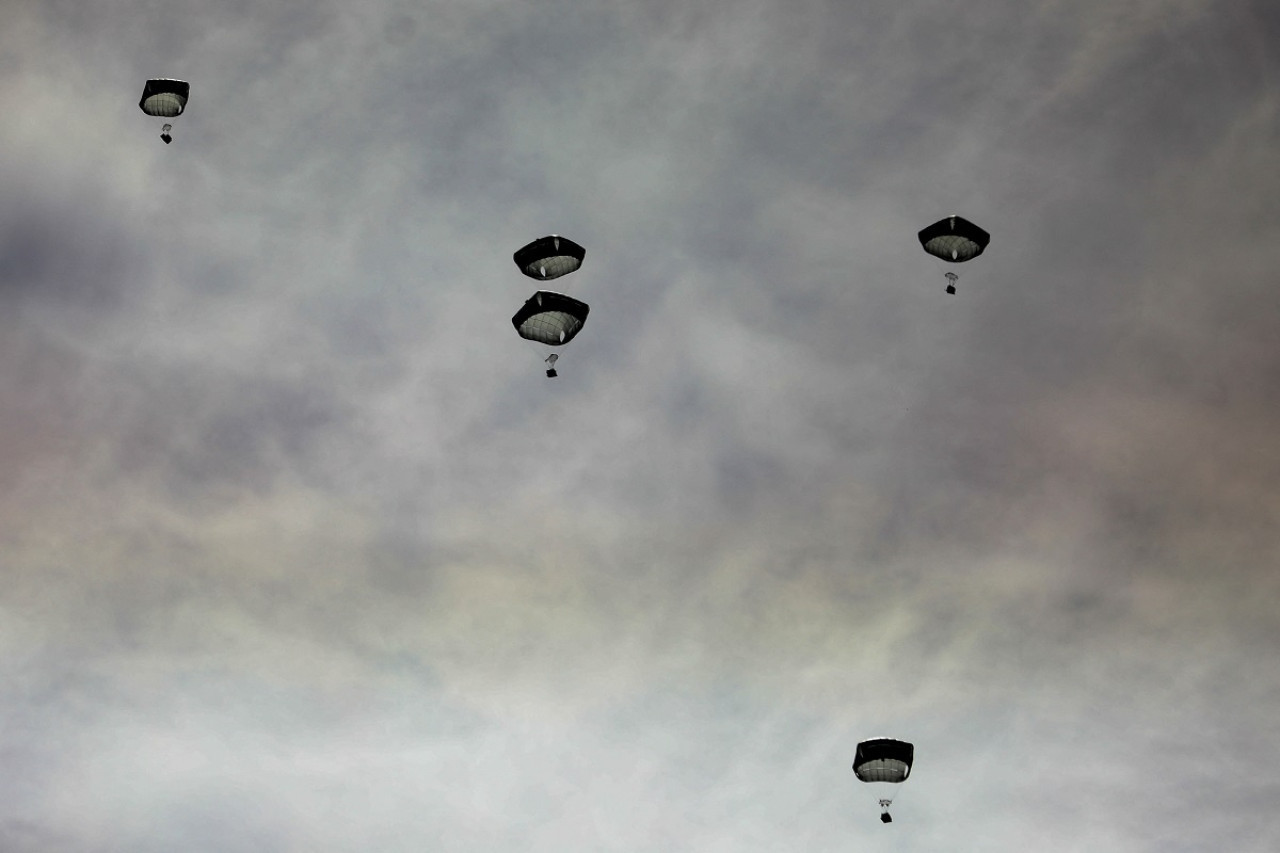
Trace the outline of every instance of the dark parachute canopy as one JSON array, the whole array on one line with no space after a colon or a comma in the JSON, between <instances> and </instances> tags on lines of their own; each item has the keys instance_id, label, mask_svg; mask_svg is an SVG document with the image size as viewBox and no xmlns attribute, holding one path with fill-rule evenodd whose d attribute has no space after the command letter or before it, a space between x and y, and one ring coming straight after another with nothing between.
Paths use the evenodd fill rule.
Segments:
<instances>
[{"instance_id":1,"label":"dark parachute canopy","mask_svg":"<svg viewBox=\"0 0 1280 853\"><path fill-rule=\"evenodd\" d=\"M860 780L866 782L878 782L901 783L909 776L913 760L914 745L910 743L888 738L877 738L864 741L858 744L853 767L855 773Z\"/></svg>"},{"instance_id":2,"label":"dark parachute canopy","mask_svg":"<svg viewBox=\"0 0 1280 853\"><path fill-rule=\"evenodd\" d=\"M559 346L572 340L584 324L590 308L587 304L563 294L547 291L538 291L530 297L522 307L511 319L520 337L552 346ZM547 366L546 374L549 379L558 376L555 366L558 356L553 353L545 359Z\"/></svg>"},{"instance_id":3,"label":"dark parachute canopy","mask_svg":"<svg viewBox=\"0 0 1280 853\"><path fill-rule=\"evenodd\" d=\"M990 234L978 226L959 216L953 215L936 222L917 233L923 249L930 254L949 262L957 263L967 261L981 254L989 243Z\"/></svg>"},{"instance_id":4,"label":"dark parachute canopy","mask_svg":"<svg viewBox=\"0 0 1280 853\"><path fill-rule=\"evenodd\" d=\"M563 294L547 291L538 291L530 297L512 318L512 322L521 337L552 346L559 346L572 340L582 328L589 312L589 306L585 303Z\"/></svg>"},{"instance_id":5,"label":"dark parachute canopy","mask_svg":"<svg viewBox=\"0 0 1280 853\"><path fill-rule=\"evenodd\" d=\"M152 116L172 118L182 115L189 97L190 87L188 82L162 78L147 80L139 105L144 112Z\"/></svg>"},{"instance_id":6,"label":"dark parachute canopy","mask_svg":"<svg viewBox=\"0 0 1280 853\"><path fill-rule=\"evenodd\" d=\"M907 779L910 774L913 762L914 747L911 743L889 738L875 738L858 743L853 769L858 779L867 783L885 783L896 785ZM885 824L893 821L888 810L893 798L887 791L879 800L882 811L881 819Z\"/></svg>"},{"instance_id":7,"label":"dark parachute canopy","mask_svg":"<svg viewBox=\"0 0 1280 853\"><path fill-rule=\"evenodd\" d=\"M534 241L515 252L513 258L516 264L525 275L538 280L554 279L575 271L580 267L585 256L585 248L569 239L556 235L550 235Z\"/></svg>"},{"instance_id":8,"label":"dark parachute canopy","mask_svg":"<svg viewBox=\"0 0 1280 853\"><path fill-rule=\"evenodd\" d=\"M959 263L967 261L983 253L990 240L990 234L983 229L959 216L952 215L937 222L918 232L918 238L926 252L950 263ZM954 272L947 272L945 276L949 282L945 291L949 294L956 294L955 284L958 277Z\"/></svg>"},{"instance_id":9,"label":"dark parachute canopy","mask_svg":"<svg viewBox=\"0 0 1280 853\"><path fill-rule=\"evenodd\" d=\"M167 118L175 118L183 113L189 97L190 89L189 83L175 79L160 78L147 81L138 106L148 115ZM162 129L161 138L168 145L172 140L170 133L173 125L165 124Z\"/></svg>"}]
</instances>

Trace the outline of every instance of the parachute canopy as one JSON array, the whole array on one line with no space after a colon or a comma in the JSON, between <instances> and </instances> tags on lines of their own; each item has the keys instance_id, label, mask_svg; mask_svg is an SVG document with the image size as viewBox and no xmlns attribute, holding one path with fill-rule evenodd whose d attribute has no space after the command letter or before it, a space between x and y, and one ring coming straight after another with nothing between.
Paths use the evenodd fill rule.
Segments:
<instances>
[{"instance_id":1,"label":"parachute canopy","mask_svg":"<svg viewBox=\"0 0 1280 853\"><path fill-rule=\"evenodd\" d=\"M925 251L948 262L964 262L981 254L990 241L990 235L985 230L961 217L952 215L937 222L918 232L918 237Z\"/></svg>"},{"instance_id":2,"label":"parachute canopy","mask_svg":"<svg viewBox=\"0 0 1280 853\"><path fill-rule=\"evenodd\" d=\"M584 324L590 308L587 304L563 294L547 291L538 291L530 297L522 307L512 318L512 322L521 337L553 346L564 344L572 340Z\"/></svg>"},{"instance_id":3,"label":"parachute canopy","mask_svg":"<svg viewBox=\"0 0 1280 853\"><path fill-rule=\"evenodd\" d=\"M161 117L174 117L182 115L189 97L190 86L187 82L171 79L160 78L147 81L139 105L142 110L149 115Z\"/></svg>"},{"instance_id":4,"label":"parachute canopy","mask_svg":"<svg viewBox=\"0 0 1280 853\"><path fill-rule=\"evenodd\" d=\"M553 279L575 271L580 267L585 256L585 249L580 245L564 237L556 235L550 235L534 241L515 252L513 258L516 264L524 274L532 278L542 280Z\"/></svg>"},{"instance_id":5,"label":"parachute canopy","mask_svg":"<svg viewBox=\"0 0 1280 853\"><path fill-rule=\"evenodd\" d=\"M877 738L864 741L858 744L853 767L854 772L858 779L864 782L877 782L900 783L909 776L913 761L914 746L910 743L888 738Z\"/></svg>"}]
</instances>

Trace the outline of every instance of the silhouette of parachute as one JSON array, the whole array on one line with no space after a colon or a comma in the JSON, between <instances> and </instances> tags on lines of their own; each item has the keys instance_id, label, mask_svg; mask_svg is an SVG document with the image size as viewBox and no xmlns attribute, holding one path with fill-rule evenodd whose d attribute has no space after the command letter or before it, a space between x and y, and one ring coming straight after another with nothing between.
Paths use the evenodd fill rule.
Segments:
<instances>
[{"instance_id":1,"label":"silhouette of parachute","mask_svg":"<svg viewBox=\"0 0 1280 853\"><path fill-rule=\"evenodd\" d=\"M952 215L932 224L919 232L918 237L924 250L930 254L949 262L959 263L967 261L981 254L989 243L990 234L978 226L959 216Z\"/></svg>"},{"instance_id":2,"label":"silhouette of parachute","mask_svg":"<svg viewBox=\"0 0 1280 853\"><path fill-rule=\"evenodd\" d=\"M183 113L189 97L190 87L189 83L175 79L160 78L147 81L138 106L148 115L167 118L175 118ZM166 123L162 129L161 138L168 145L172 140L170 133L173 125Z\"/></svg>"},{"instance_id":3,"label":"silhouette of parachute","mask_svg":"<svg viewBox=\"0 0 1280 853\"><path fill-rule=\"evenodd\" d=\"M552 346L563 345L572 340L582 328L589 312L589 306L585 303L563 294L547 291L538 291L532 295L512 318L512 322L521 337Z\"/></svg>"},{"instance_id":4,"label":"silhouette of parachute","mask_svg":"<svg viewBox=\"0 0 1280 853\"><path fill-rule=\"evenodd\" d=\"M144 112L152 116L171 118L179 116L183 113L189 97L190 87L189 83L177 80L160 78L147 81L139 105Z\"/></svg>"},{"instance_id":5,"label":"silhouette of parachute","mask_svg":"<svg viewBox=\"0 0 1280 853\"><path fill-rule=\"evenodd\" d=\"M580 267L585 256L585 248L567 238L556 235L551 235L534 241L515 252L513 258L516 264L525 275L538 280L551 280L575 271Z\"/></svg>"},{"instance_id":6,"label":"silhouette of parachute","mask_svg":"<svg viewBox=\"0 0 1280 853\"><path fill-rule=\"evenodd\" d=\"M858 744L853 767L855 773L860 780L866 782L879 782L900 783L908 777L912 768L914 748L913 744L889 738L878 738L865 741Z\"/></svg>"},{"instance_id":7,"label":"silhouette of parachute","mask_svg":"<svg viewBox=\"0 0 1280 853\"><path fill-rule=\"evenodd\" d=\"M914 753L914 744L889 738L877 738L864 741L858 744L853 765L853 769L858 779L867 783L886 783L877 785L884 793L878 800L882 810L881 820L885 823L893 822L888 810L893 801L893 789L887 785L897 785L907 779L912 769Z\"/></svg>"}]
</instances>

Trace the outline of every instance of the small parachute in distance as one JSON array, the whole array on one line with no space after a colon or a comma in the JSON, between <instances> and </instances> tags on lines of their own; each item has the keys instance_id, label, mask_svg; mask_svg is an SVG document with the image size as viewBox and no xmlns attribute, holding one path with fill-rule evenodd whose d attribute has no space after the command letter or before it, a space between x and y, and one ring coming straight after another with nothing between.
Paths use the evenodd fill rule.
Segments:
<instances>
[{"instance_id":1,"label":"small parachute in distance","mask_svg":"<svg viewBox=\"0 0 1280 853\"><path fill-rule=\"evenodd\" d=\"M558 346L569 343L582 329L590 309L587 304L566 295L549 291L538 291L530 297L512 319L512 323L519 335L526 339L552 346ZM555 357L547 359L548 366L547 378L556 378Z\"/></svg>"},{"instance_id":2,"label":"small parachute in distance","mask_svg":"<svg viewBox=\"0 0 1280 853\"><path fill-rule=\"evenodd\" d=\"M146 82L139 105L143 112L152 116L168 118L175 118L184 112L190 93L190 86L188 82L166 78L156 78ZM171 124L165 124L160 137L167 145L171 142Z\"/></svg>"},{"instance_id":3,"label":"small parachute in distance","mask_svg":"<svg viewBox=\"0 0 1280 853\"><path fill-rule=\"evenodd\" d=\"M990 242L990 234L978 226L959 216L951 215L919 231L918 238L925 251L948 262L965 262L981 254Z\"/></svg>"},{"instance_id":4,"label":"small parachute in distance","mask_svg":"<svg viewBox=\"0 0 1280 853\"><path fill-rule=\"evenodd\" d=\"M910 775L913 763L914 747L911 743L889 738L875 738L858 743L853 769L858 779L867 783L886 783L896 785L906 780ZM893 822L888 810L894 797L886 791L886 795L878 798L882 810L881 821L885 823Z\"/></svg>"},{"instance_id":5,"label":"small parachute in distance","mask_svg":"<svg viewBox=\"0 0 1280 853\"><path fill-rule=\"evenodd\" d=\"M926 252L950 263L962 263L982 254L990 241L990 234L978 226L960 216L952 215L936 222L918 232L918 239ZM952 294L956 293L955 282L958 277L955 273L947 273L948 284L946 293Z\"/></svg>"},{"instance_id":6,"label":"small parachute in distance","mask_svg":"<svg viewBox=\"0 0 1280 853\"><path fill-rule=\"evenodd\" d=\"M514 253L513 260L526 276L539 280L551 280L575 271L580 267L585 256L585 248L569 239L558 235L550 235L534 241L523 247Z\"/></svg>"}]
</instances>

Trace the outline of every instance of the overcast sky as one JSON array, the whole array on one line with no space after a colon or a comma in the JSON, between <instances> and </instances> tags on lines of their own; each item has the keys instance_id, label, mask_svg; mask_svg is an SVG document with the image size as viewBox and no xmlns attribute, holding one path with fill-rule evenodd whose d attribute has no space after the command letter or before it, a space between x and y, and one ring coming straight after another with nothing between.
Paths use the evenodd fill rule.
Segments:
<instances>
[{"instance_id":1,"label":"overcast sky","mask_svg":"<svg viewBox=\"0 0 1280 853\"><path fill-rule=\"evenodd\" d=\"M1273 851L1280 848L1280 9L1265 0L707 0L400 1L9 0L0 16L0 850L8 851L546 851ZM586 246L583 268L551 285L591 304L590 320L546 380L542 346L518 338L509 317L539 285L518 273L511 252L551 232ZM917 760L888 825L850 767L857 741L877 735L913 741ZM985 255L955 267L922 252L915 232L955 212L993 234ZM147 77L188 79L192 97L168 147L137 103Z\"/></svg>"}]
</instances>

